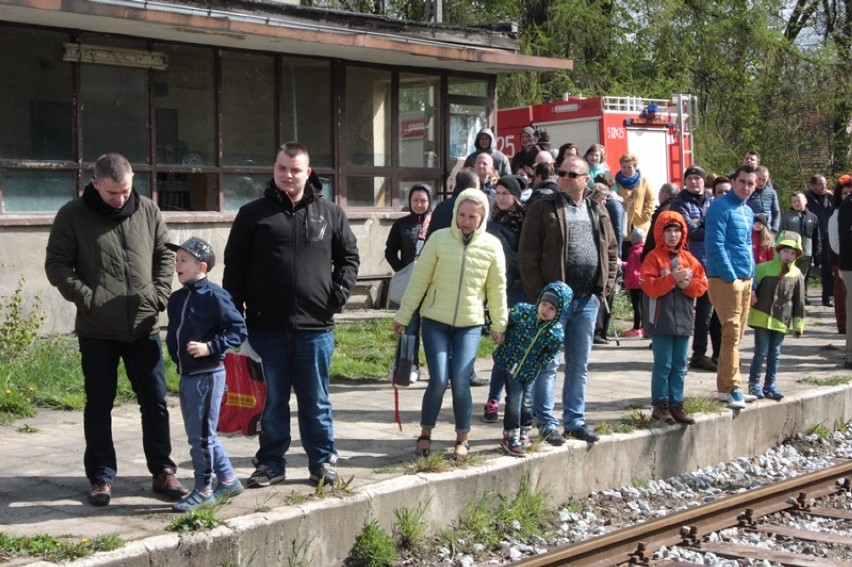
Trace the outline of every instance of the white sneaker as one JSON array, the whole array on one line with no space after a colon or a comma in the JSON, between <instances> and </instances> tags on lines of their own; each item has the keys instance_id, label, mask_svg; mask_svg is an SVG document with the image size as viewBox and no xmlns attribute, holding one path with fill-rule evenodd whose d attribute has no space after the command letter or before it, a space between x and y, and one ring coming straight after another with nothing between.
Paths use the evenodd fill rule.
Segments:
<instances>
[{"instance_id":1,"label":"white sneaker","mask_svg":"<svg viewBox=\"0 0 852 567\"><path fill-rule=\"evenodd\" d=\"M418 381L420 376L420 372L419 369L415 368L411 370L410 375L410 383L414 383Z\"/></svg>"},{"instance_id":2,"label":"white sneaker","mask_svg":"<svg viewBox=\"0 0 852 567\"><path fill-rule=\"evenodd\" d=\"M743 398L745 403L749 403L753 402L758 399L756 396L743 392ZM730 395L727 393L718 393L718 401L729 402L730 400Z\"/></svg>"}]
</instances>

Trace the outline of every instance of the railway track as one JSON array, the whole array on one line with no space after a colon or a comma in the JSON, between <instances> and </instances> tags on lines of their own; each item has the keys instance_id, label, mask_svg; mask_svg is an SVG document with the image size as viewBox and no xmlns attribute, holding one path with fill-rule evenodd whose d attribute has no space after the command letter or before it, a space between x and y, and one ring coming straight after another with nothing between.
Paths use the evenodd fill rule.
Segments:
<instances>
[{"instance_id":1,"label":"railway track","mask_svg":"<svg viewBox=\"0 0 852 567\"><path fill-rule=\"evenodd\" d=\"M561 565L584 566L604 566L632 564L651 565L654 552L665 546L677 545L731 559L764 559L785 565L834 567L849 564L785 551L778 551L743 545L704 541L707 535L735 526L772 535L802 539L824 544L852 546L852 538L816 532L811 532L760 522L762 518L781 512L825 517L852 521L852 511L827 508L818 505L819 499L852 489L852 461L845 461L837 466L724 498L658 519L622 529L575 544L555 549L547 553L515 563L520 567L547 567ZM660 564L671 566L693 564L662 561Z\"/></svg>"}]
</instances>

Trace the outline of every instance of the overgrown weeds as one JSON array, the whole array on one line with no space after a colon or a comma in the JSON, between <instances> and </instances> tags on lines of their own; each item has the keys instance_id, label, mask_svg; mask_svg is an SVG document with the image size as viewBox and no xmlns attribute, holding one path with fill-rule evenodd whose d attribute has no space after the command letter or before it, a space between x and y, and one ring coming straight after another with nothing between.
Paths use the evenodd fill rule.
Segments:
<instances>
[{"instance_id":1,"label":"overgrown weeds","mask_svg":"<svg viewBox=\"0 0 852 567\"><path fill-rule=\"evenodd\" d=\"M201 507L195 510L191 510L180 516L172 519L166 529L170 531L185 532L191 532L206 529L212 529L219 525L221 521L218 517L218 513L222 507L219 503L214 505Z\"/></svg>"},{"instance_id":2,"label":"overgrown weeds","mask_svg":"<svg viewBox=\"0 0 852 567\"><path fill-rule=\"evenodd\" d=\"M845 375L836 375L824 377L811 376L807 376L798 380L797 383L821 386L835 386L848 384L852 379L852 374Z\"/></svg>"},{"instance_id":3,"label":"overgrown weeds","mask_svg":"<svg viewBox=\"0 0 852 567\"><path fill-rule=\"evenodd\" d=\"M399 509L394 512L396 520L392 529L397 546L415 553L420 551L425 547L427 540L427 534L428 526L425 520L425 513L430 504L430 500L426 500L413 508L405 508Z\"/></svg>"},{"instance_id":4,"label":"overgrown weeds","mask_svg":"<svg viewBox=\"0 0 852 567\"><path fill-rule=\"evenodd\" d=\"M472 553L474 543L484 544L492 549L496 549L501 541L507 534L519 541L528 543L539 537L548 538L558 513L549 503L550 495L548 490L533 491L529 475L524 475L513 499L500 494L496 505L492 505L490 495L484 495L477 501L467 506L464 515L440 535L443 544L454 552Z\"/></svg>"},{"instance_id":5,"label":"overgrown weeds","mask_svg":"<svg viewBox=\"0 0 852 567\"><path fill-rule=\"evenodd\" d=\"M87 538L75 539L62 537L58 538L45 534L11 537L0 531L0 562L12 561L17 558L39 558L49 561L64 561L82 558L97 552L114 550L124 545L123 540L113 535L100 536L92 539Z\"/></svg>"},{"instance_id":6,"label":"overgrown weeds","mask_svg":"<svg viewBox=\"0 0 852 567\"><path fill-rule=\"evenodd\" d=\"M377 521L373 520L365 525L357 537L350 555L352 560L350 564L362 567L391 567L396 559L398 554L393 537L379 525Z\"/></svg>"}]
</instances>

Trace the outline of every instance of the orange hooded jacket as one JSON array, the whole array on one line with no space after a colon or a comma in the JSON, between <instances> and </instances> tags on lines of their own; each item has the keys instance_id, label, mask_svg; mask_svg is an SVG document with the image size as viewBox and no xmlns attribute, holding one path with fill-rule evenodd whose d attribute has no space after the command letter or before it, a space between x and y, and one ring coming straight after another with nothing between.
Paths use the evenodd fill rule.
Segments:
<instances>
[{"instance_id":1,"label":"orange hooded jacket","mask_svg":"<svg viewBox=\"0 0 852 567\"><path fill-rule=\"evenodd\" d=\"M685 249L687 242L687 227L682 215L675 211L663 211L658 217L654 226L655 248L644 259L640 273L640 286L649 299L648 309L645 310L645 330L650 334L691 335L693 327L694 299L704 294L708 285L704 269L698 260ZM679 267L693 271L689 285L683 289L677 287L672 272L672 254L677 256ZM671 224L678 224L682 229L680 241L675 247L670 247L665 244L664 228Z\"/></svg>"}]
</instances>

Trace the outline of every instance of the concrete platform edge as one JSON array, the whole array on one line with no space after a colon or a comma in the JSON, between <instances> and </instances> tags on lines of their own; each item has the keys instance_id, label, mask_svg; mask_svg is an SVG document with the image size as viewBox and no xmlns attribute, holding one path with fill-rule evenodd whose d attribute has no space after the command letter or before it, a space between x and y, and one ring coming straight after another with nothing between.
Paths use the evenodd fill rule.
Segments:
<instances>
[{"instance_id":1,"label":"concrete platform edge","mask_svg":"<svg viewBox=\"0 0 852 567\"><path fill-rule=\"evenodd\" d=\"M546 447L522 460L511 457L489 458L483 465L444 473L407 475L371 485L343 498L333 496L228 520L216 529L188 534L169 534L132 542L118 550L93 556L67 565L91 567L118 565L129 567L240 565L281 565L294 556L293 545L306 547L304 558L312 565L341 565L349 553L362 526L373 518L389 532L394 522L394 510L430 502L425 515L434 531L446 528L463 513L466 506L485 495L514 495L524 475L529 474L534 486L550 491L552 501L561 503L593 491L624 486L640 480L660 479L741 457L755 456L796 433L803 433L817 423L829 428L852 419L852 386L841 386L794 395L779 402L761 401L735 413L729 410L698 416L698 423L691 427L671 426L605 436L594 446L574 440L560 448Z\"/></svg>"}]
</instances>

